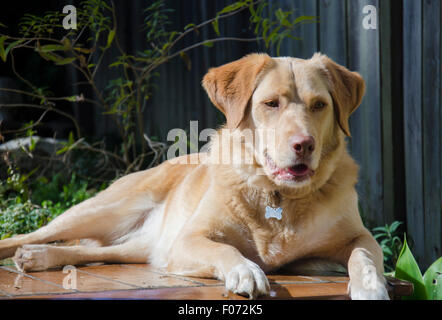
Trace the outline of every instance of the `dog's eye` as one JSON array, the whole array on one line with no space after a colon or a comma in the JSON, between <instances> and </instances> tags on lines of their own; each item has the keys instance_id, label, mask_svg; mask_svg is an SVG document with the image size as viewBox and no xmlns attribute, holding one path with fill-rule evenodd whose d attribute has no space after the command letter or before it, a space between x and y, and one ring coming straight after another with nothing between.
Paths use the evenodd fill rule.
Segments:
<instances>
[{"instance_id":1,"label":"dog's eye","mask_svg":"<svg viewBox=\"0 0 442 320\"><path fill-rule=\"evenodd\" d=\"M276 108L280 106L279 105L278 101L274 100L269 101L265 102L265 105L272 108Z\"/></svg>"},{"instance_id":2,"label":"dog's eye","mask_svg":"<svg viewBox=\"0 0 442 320\"><path fill-rule=\"evenodd\" d=\"M318 101L314 103L313 108L312 106L313 111L318 111L324 108L326 105L325 103L321 101Z\"/></svg>"}]
</instances>

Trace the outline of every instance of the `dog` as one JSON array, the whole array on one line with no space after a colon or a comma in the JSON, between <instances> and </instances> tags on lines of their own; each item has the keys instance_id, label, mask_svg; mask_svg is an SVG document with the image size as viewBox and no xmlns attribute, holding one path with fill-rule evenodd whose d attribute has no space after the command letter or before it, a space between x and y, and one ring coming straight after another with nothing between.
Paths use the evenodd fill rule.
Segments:
<instances>
[{"instance_id":1,"label":"dog","mask_svg":"<svg viewBox=\"0 0 442 320\"><path fill-rule=\"evenodd\" d=\"M283 267L294 272L301 270L310 264L325 268L331 263L346 266L349 276L349 294L352 299L389 299L385 284L382 250L363 223L358 212L358 197L355 189L359 168L346 149L346 136L350 136L348 118L360 104L365 92L365 83L361 76L336 63L325 55L317 53L307 60L288 57L273 58L265 54L254 53L232 62L209 70L201 82L211 101L226 116L226 124L217 131L218 137L212 137L208 152L183 156L168 160L156 167L122 177L96 196L73 207L37 231L0 241L0 258L12 257L16 265L22 271L37 271L67 265L78 265L96 262L113 263L148 263L174 274L221 279L230 292L255 298L269 293L269 283L265 273ZM50 246L49 241L93 238L100 246ZM235 144L241 155L228 154L227 161L219 161L224 151L230 151ZM246 130L255 133L253 143L244 138ZM268 138L265 132L271 132L273 139Z\"/></svg>"}]
</instances>

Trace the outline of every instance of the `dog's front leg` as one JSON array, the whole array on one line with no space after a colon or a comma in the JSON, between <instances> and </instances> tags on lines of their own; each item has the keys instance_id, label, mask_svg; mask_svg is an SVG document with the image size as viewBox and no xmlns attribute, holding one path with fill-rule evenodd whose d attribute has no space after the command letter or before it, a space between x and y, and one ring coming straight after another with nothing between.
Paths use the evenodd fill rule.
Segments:
<instances>
[{"instance_id":1,"label":"dog's front leg","mask_svg":"<svg viewBox=\"0 0 442 320\"><path fill-rule=\"evenodd\" d=\"M191 276L204 277L213 277L224 281L227 290L237 294L246 295L253 299L259 296L268 294L270 286L267 277L259 266L245 257L233 246L223 243L213 241L203 235L192 234L180 238L172 249L168 262L168 271L173 273Z\"/></svg>"},{"instance_id":2,"label":"dog's front leg","mask_svg":"<svg viewBox=\"0 0 442 320\"><path fill-rule=\"evenodd\" d=\"M341 261L348 265L348 271L350 279L349 287L350 297L354 300L388 300L389 298L385 285L385 279L383 275L383 254L381 249L374 238L368 233L359 236L353 239L342 252Z\"/></svg>"}]
</instances>

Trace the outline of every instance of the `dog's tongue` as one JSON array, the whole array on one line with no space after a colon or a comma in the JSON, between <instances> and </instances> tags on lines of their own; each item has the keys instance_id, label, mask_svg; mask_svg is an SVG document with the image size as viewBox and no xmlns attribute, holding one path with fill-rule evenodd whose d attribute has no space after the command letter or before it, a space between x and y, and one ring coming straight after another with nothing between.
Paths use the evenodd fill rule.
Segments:
<instances>
[{"instance_id":1,"label":"dog's tongue","mask_svg":"<svg viewBox=\"0 0 442 320\"><path fill-rule=\"evenodd\" d=\"M300 165L296 165L287 169L289 172L291 174L295 176L303 176L307 174L309 170L307 165L303 164L298 164Z\"/></svg>"}]
</instances>

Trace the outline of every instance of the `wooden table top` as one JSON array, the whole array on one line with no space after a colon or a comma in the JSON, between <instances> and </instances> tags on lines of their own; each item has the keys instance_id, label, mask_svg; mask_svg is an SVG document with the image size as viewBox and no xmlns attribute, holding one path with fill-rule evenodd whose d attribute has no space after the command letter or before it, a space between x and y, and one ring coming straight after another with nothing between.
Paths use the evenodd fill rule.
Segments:
<instances>
[{"instance_id":1,"label":"wooden table top","mask_svg":"<svg viewBox=\"0 0 442 320\"><path fill-rule=\"evenodd\" d=\"M19 271L12 265L0 266L0 299L168 299L179 300L183 299L196 300L239 300L247 298L231 293L226 294L223 282L213 279L195 278L169 274L145 264L119 264L107 265L106 264L78 267L64 272L60 269L37 272L23 273ZM260 299L349 299L347 293L348 277L344 275L334 276L306 276L277 273L268 275L271 286L270 296L263 297ZM412 284L388 277L388 289L391 298L412 294Z\"/></svg>"}]
</instances>

